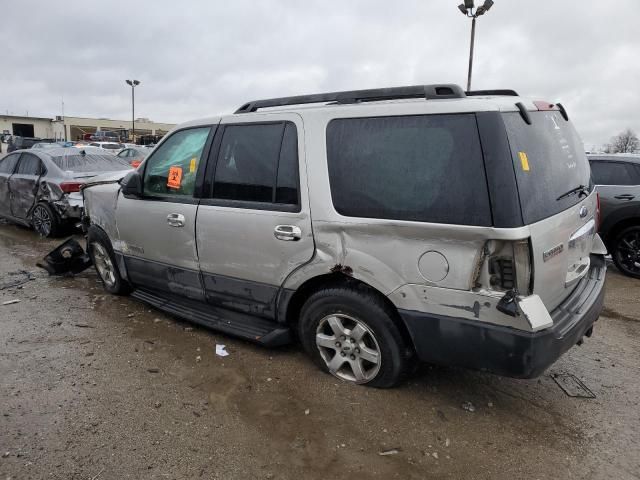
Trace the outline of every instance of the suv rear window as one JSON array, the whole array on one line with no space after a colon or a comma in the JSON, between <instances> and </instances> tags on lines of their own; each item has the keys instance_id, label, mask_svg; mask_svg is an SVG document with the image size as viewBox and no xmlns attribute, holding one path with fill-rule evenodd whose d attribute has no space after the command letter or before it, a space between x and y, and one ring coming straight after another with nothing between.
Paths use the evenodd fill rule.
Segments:
<instances>
[{"instance_id":1,"label":"suv rear window","mask_svg":"<svg viewBox=\"0 0 640 480\"><path fill-rule=\"evenodd\" d=\"M558 111L528 112L533 123L528 126L517 112L503 114L512 154L524 223L530 224L561 212L578 203L582 198L577 194L557 200L560 196L581 185L590 187L590 169L583 145L572 124L564 119Z\"/></svg>"},{"instance_id":2,"label":"suv rear window","mask_svg":"<svg viewBox=\"0 0 640 480\"><path fill-rule=\"evenodd\" d=\"M338 213L347 216L468 225L491 226L491 216L486 179L475 115L471 114L432 115L335 119L327 126L327 155L332 201Z\"/></svg>"}]
</instances>

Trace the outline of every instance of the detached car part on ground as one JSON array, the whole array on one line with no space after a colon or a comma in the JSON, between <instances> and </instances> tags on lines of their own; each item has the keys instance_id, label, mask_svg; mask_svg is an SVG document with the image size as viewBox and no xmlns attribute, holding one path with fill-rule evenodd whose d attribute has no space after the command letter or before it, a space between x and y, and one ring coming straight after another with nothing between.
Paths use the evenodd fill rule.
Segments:
<instances>
[{"instance_id":1,"label":"detached car part on ground","mask_svg":"<svg viewBox=\"0 0 640 480\"><path fill-rule=\"evenodd\" d=\"M562 106L524 100L511 91L464 92L456 85L430 85L323 94L246 103L233 115L183 124L166 136L142 165L119 182L102 182L84 189L88 251L108 292L129 294L173 315L268 346L278 346L298 338L319 367L343 380L378 387L394 386L410 362L420 361L473 368L526 379L539 375L563 353L590 334L603 306L606 250L597 233L598 203L584 149ZM316 102L313 108L295 107Z\"/></svg>"},{"instance_id":2,"label":"detached car part on ground","mask_svg":"<svg viewBox=\"0 0 640 480\"><path fill-rule=\"evenodd\" d=\"M589 155L593 178L600 196L601 214L602 220L599 232L609 251L617 268L625 275L640 279L640 155L616 154L618 155Z\"/></svg>"},{"instance_id":3,"label":"detached car part on ground","mask_svg":"<svg viewBox=\"0 0 640 480\"><path fill-rule=\"evenodd\" d=\"M82 212L83 204L80 188L86 181L104 172L121 171L125 173L132 168L128 163L110 154L90 149L62 148L48 148L25 151L16 151L0 159L0 216L20 224L31 227L43 237L56 236L63 232L66 227L80 221Z\"/></svg>"}]
</instances>

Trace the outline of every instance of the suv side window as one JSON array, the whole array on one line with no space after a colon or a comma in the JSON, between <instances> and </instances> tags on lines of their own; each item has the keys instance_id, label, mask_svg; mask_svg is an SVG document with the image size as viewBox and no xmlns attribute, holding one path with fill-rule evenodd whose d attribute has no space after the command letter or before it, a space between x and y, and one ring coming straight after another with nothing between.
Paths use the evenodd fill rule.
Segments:
<instances>
[{"instance_id":1,"label":"suv side window","mask_svg":"<svg viewBox=\"0 0 640 480\"><path fill-rule=\"evenodd\" d=\"M226 125L218 154L212 198L240 201L292 205L298 205L299 182L298 169L298 144L296 126L289 121L269 124Z\"/></svg>"},{"instance_id":2,"label":"suv side window","mask_svg":"<svg viewBox=\"0 0 640 480\"><path fill-rule=\"evenodd\" d=\"M42 167L40 159L34 155L25 153L21 157L18 167L15 173L25 175L40 175L42 171Z\"/></svg>"},{"instance_id":3,"label":"suv side window","mask_svg":"<svg viewBox=\"0 0 640 480\"><path fill-rule=\"evenodd\" d=\"M337 212L345 216L466 225L491 226L492 220L485 172L475 114L447 114L339 119L332 120L327 127L327 157L332 201Z\"/></svg>"},{"instance_id":4,"label":"suv side window","mask_svg":"<svg viewBox=\"0 0 640 480\"><path fill-rule=\"evenodd\" d=\"M0 173L8 174L12 174L14 170L18 160L21 154L11 154L6 156L2 159L0 159Z\"/></svg>"},{"instance_id":5,"label":"suv side window","mask_svg":"<svg viewBox=\"0 0 640 480\"><path fill-rule=\"evenodd\" d=\"M639 183L637 177L637 172L632 166L625 163L618 162L591 161L591 170L594 183L598 185L636 185Z\"/></svg>"},{"instance_id":6,"label":"suv side window","mask_svg":"<svg viewBox=\"0 0 640 480\"><path fill-rule=\"evenodd\" d=\"M211 127L197 127L178 131L171 135L147 160L144 175L144 195L165 197L170 196L193 196L196 176L204 148L211 130Z\"/></svg>"}]
</instances>

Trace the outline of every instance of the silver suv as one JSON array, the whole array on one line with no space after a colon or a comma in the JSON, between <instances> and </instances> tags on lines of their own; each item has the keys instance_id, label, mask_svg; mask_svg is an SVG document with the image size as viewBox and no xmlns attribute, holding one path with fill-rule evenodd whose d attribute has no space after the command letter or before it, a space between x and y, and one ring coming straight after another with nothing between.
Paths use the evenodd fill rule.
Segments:
<instances>
[{"instance_id":1,"label":"silver suv","mask_svg":"<svg viewBox=\"0 0 640 480\"><path fill-rule=\"evenodd\" d=\"M524 100L511 90L466 92L456 85L433 85L331 93L257 101L245 104L233 114L181 124L163 139L137 170L117 183L104 182L84 190L89 253L108 292L129 294L171 314L267 346L280 346L297 337L319 368L347 381L379 387L393 386L415 360L467 367L523 378L539 376L557 357L590 334L603 306L606 249L597 234L598 204L584 150L563 106Z\"/></svg>"}]
</instances>

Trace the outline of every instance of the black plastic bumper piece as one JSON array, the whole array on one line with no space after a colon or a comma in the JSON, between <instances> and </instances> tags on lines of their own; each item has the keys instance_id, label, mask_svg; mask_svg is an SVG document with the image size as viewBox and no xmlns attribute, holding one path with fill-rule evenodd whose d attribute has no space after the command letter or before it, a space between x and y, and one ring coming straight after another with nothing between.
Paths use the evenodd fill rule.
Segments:
<instances>
[{"instance_id":1,"label":"black plastic bumper piece","mask_svg":"<svg viewBox=\"0 0 640 480\"><path fill-rule=\"evenodd\" d=\"M418 357L423 361L436 364L465 367L517 378L534 378L540 375L564 353L582 340L585 335L590 336L594 324L603 309L606 265L603 255L592 255L590 271L577 285L574 290L551 314L554 323L552 327L538 332L530 332L458 318L405 310L399 312L412 338Z\"/></svg>"}]
</instances>

